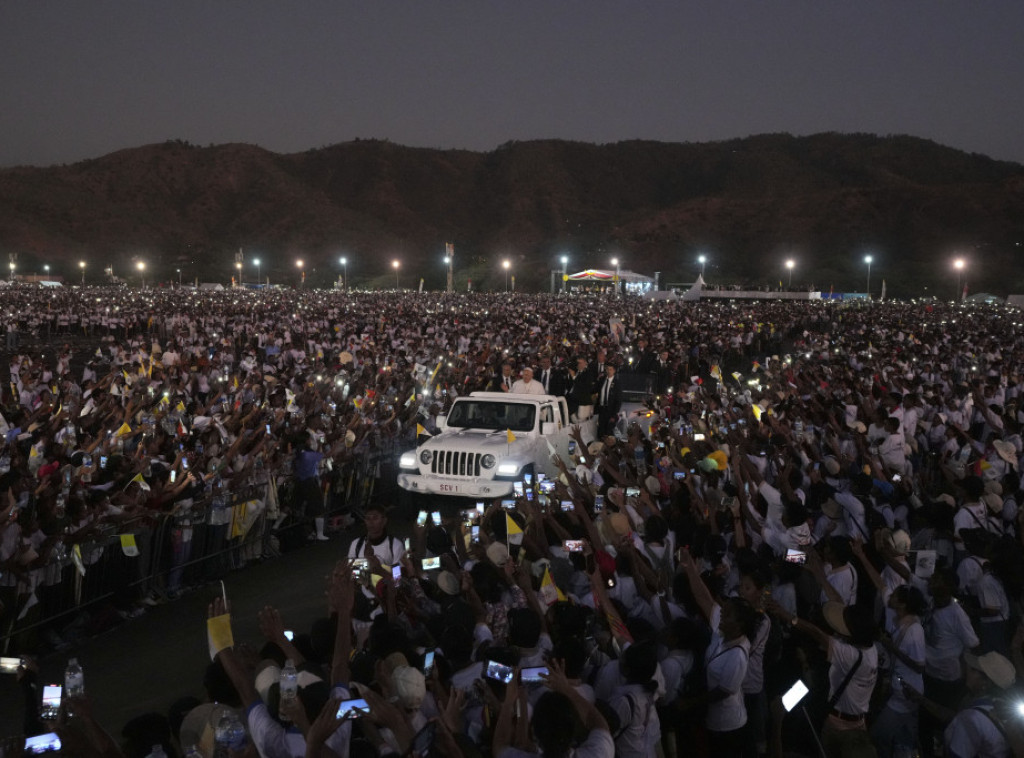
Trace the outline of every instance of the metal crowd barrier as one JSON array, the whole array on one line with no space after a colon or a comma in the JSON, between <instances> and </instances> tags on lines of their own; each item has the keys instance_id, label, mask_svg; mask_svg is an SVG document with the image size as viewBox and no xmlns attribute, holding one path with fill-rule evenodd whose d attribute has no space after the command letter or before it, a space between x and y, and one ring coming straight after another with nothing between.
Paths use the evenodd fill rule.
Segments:
<instances>
[{"instance_id":1,"label":"metal crowd barrier","mask_svg":"<svg viewBox=\"0 0 1024 758\"><path fill-rule=\"evenodd\" d=\"M291 511L293 484L289 474L279 474L228 492L224 497L212 496L169 514L160 514L146 523L129 523L99 539L61 550L40 570L36 590L17 599L9 587L3 601L14 600L4 612L0 638L0 652L7 654L62 646L93 635L136 613L147 602L174 599L178 594L223 577L227 572L241 569L251 562L277 558L280 554L306 546L312 519ZM356 450L356 457L322 476L327 519L350 514L357 519L370 499L392 492L399 451L408 439L374 434Z\"/></svg>"}]
</instances>

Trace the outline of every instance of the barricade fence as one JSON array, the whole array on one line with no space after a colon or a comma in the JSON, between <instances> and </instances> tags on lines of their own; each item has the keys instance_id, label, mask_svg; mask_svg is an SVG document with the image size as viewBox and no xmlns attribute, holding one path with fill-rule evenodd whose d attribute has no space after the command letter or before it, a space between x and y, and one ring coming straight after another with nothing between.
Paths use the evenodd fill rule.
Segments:
<instances>
[{"instance_id":1,"label":"barricade fence","mask_svg":"<svg viewBox=\"0 0 1024 758\"><path fill-rule=\"evenodd\" d=\"M271 474L263 473L258 481L195 501L179 501L172 512L153 514L105 528L102 537L70 546L58 545L45 565L17 578L12 573L0 578L0 597L4 605L0 650L4 655L62 647L100 632L139 612L143 605L175 598L178 594L216 580L255 561L272 559L308 544L315 516L321 515L298 500L290 471ZM401 438L380 437L349 461L323 473L320 483L324 501L323 515L335 528L344 515L360 518L362 509L374 496L395 486L382 478L391 475Z\"/></svg>"}]
</instances>

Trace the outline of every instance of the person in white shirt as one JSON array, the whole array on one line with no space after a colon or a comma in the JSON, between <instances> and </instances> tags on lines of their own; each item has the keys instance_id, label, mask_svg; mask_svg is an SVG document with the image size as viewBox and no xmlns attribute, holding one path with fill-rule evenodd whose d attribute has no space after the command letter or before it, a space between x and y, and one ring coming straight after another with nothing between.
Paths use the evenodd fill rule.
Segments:
<instances>
[{"instance_id":1,"label":"person in white shirt","mask_svg":"<svg viewBox=\"0 0 1024 758\"><path fill-rule=\"evenodd\" d=\"M995 758L1008 758L1013 754L998 712L995 708L994 698L1004 696L1016 681L1013 663L997 652L991 652L981 656L965 655L966 672L965 679L966 686L971 696L964 707L955 715L944 732L944 755L958 758L962 756L991 756Z\"/></svg>"},{"instance_id":2,"label":"person in white shirt","mask_svg":"<svg viewBox=\"0 0 1024 758\"><path fill-rule=\"evenodd\" d=\"M829 601L823 608L824 618L837 635L830 635L817 626L790 614L777 606L770 606L770 611L795 630L811 636L826 652L830 666L828 676L829 682L828 715L820 735L827 756L852 755L869 755L875 752L866 728L866 716L877 677L878 659L873 614L867 609Z\"/></svg>"},{"instance_id":3,"label":"person in white shirt","mask_svg":"<svg viewBox=\"0 0 1024 758\"><path fill-rule=\"evenodd\" d=\"M546 394L543 385L539 382L535 381L533 377L533 370L530 368L524 368L522 372L522 378L513 383L511 389L511 393L526 394L534 394L541 395Z\"/></svg>"},{"instance_id":4,"label":"person in white shirt","mask_svg":"<svg viewBox=\"0 0 1024 758\"><path fill-rule=\"evenodd\" d=\"M681 550L680 564L686 572L692 595L711 626L712 638L705 654L706 694L688 700L685 705L707 704L706 724L710 755L742 755L745 751L747 713L744 701L743 684L747 674L751 644L750 640L756 636L758 617L753 607L742 598L730 598L721 605L714 600L688 550Z\"/></svg>"},{"instance_id":5,"label":"person in white shirt","mask_svg":"<svg viewBox=\"0 0 1024 758\"><path fill-rule=\"evenodd\" d=\"M953 597L957 584L957 577L951 569L939 566L929 581L928 587L932 600L932 611L924 623L926 639L926 660L924 680L924 693L926 698L952 710L957 707L963 695L963 681L961 673L961 656L965 651L977 646L979 642L967 613ZM925 754L930 755L933 736L941 729L943 722L923 710L921 714L919 740Z\"/></svg>"},{"instance_id":6,"label":"person in white shirt","mask_svg":"<svg viewBox=\"0 0 1024 758\"><path fill-rule=\"evenodd\" d=\"M887 606L895 612L895 619L886 623L888 637L882 638L882 645L888 650L892 660L890 671L890 696L871 728L871 735L881 758L910 754L917 746L918 704L907 697L903 684L922 692L926 650L925 635L920 619L927 610L927 601L921 591L907 584L886 592L888 596Z\"/></svg>"}]
</instances>

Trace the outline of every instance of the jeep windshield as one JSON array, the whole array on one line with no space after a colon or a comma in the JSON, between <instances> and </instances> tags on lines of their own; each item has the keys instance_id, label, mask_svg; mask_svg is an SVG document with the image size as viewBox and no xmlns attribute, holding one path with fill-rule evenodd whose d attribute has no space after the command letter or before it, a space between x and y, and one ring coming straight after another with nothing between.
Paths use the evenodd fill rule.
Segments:
<instances>
[{"instance_id":1,"label":"jeep windshield","mask_svg":"<svg viewBox=\"0 0 1024 758\"><path fill-rule=\"evenodd\" d=\"M456 402L448 415L446 425L451 427L495 430L510 430L514 432L528 432L533 430L535 425L536 406L531 404L501 402L470 399Z\"/></svg>"}]
</instances>

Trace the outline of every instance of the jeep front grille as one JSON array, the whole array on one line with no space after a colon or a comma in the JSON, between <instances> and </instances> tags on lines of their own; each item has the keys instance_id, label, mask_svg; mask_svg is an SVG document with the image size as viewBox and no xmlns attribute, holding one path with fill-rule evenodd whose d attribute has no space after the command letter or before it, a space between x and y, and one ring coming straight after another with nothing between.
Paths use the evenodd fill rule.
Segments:
<instances>
[{"instance_id":1,"label":"jeep front grille","mask_svg":"<svg viewBox=\"0 0 1024 758\"><path fill-rule=\"evenodd\" d=\"M441 450L434 453L431 464L431 473L452 476L479 477L481 473L481 462L482 454L464 451Z\"/></svg>"}]
</instances>

